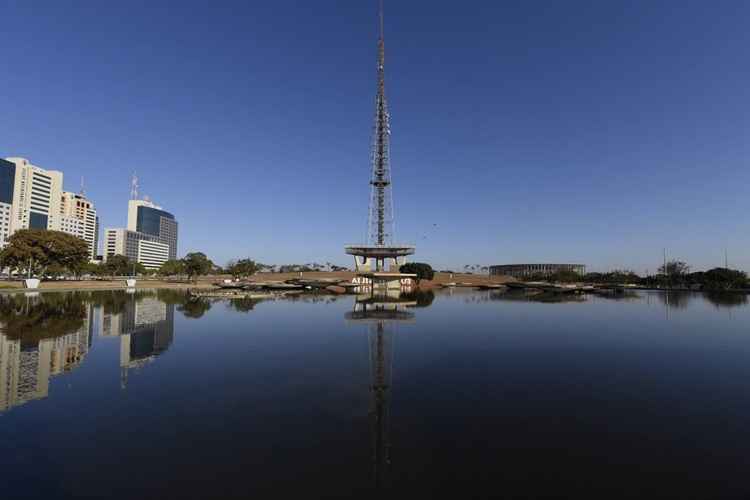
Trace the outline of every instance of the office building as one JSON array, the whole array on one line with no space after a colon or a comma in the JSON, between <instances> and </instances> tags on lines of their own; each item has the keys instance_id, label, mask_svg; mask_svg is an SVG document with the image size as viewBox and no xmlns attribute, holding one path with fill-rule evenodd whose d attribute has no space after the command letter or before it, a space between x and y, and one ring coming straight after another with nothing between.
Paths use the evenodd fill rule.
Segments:
<instances>
[{"instance_id":1,"label":"office building","mask_svg":"<svg viewBox=\"0 0 750 500\"><path fill-rule=\"evenodd\" d=\"M43 169L32 164L25 158L6 158L7 162L14 164L15 168L12 174L6 173L3 180L13 177L13 184L10 234L20 229L40 229L61 230L61 220L60 207L62 200L62 194L63 176L62 172Z\"/></svg>"},{"instance_id":2,"label":"office building","mask_svg":"<svg viewBox=\"0 0 750 500\"><path fill-rule=\"evenodd\" d=\"M63 191L63 173L55 170L46 170L32 164L26 158L8 158L0 161L0 248L4 246L15 231L26 229L41 229L61 231L79 237L88 243L92 260L97 256L99 224L94 204L83 195Z\"/></svg>"},{"instance_id":3,"label":"office building","mask_svg":"<svg viewBox=\"0 0 750 500\"><path fill-rule=\"evenodd\" d=\"M169 246L169 259L176 259L177 255L177 223L174 216L148 200L143 200L133 199L129 201L128 208L127 230L140 233L156 237L161 242Z\"/></svg>"},{"instance_id":4,"label":"office building","mask_svg":"<svg viewBox=\"0 0 750 500\"><path fill-rule=\"evenodd\" d=\"M6 244L11 233L12 214L12 210L15 180L15 174L16 168L15 164L0 158L0 249Z\"/></svg>"},{"instance_id":5,"label":"office building","mask_svg":"<svg viewBox=\"0 0 750 500\"><path fill-rule=\"evenodd\" d=\"M61 204L61 229L62 231L76 236L86 241L89 246L90 259L95 259L98 252L99 230L99 221L94 204L83 195L70 192L63 192Z\"/></svg>"},{"instance_id":6,"label":"office building","mask_svg":"<svg viewBox=\"0 0 750 500\"><path fill-rule=\"evenodd\" d=\"M177 248L178 226L174 216L148 200L130 199L128 206L127 228L106 229L105 233L104 254L105 259L115 255L123 255L140 263L148 269L158 269L165 261L177 258Z\"/></svg>"},{"instance_id":7,"label":"office building","mask_svg":"<svg viewBox=\"0 0 750 500\"><path fill-rule=\"evenodd\" d=\"M105 230L104 249L104 257L108 258L115 255L124 255L129 259L141 263L146 269L157 269L165 262L170 259L170 247L157 236L145 233L130 230L122 228Z\"/></svg>"}]
</instances>

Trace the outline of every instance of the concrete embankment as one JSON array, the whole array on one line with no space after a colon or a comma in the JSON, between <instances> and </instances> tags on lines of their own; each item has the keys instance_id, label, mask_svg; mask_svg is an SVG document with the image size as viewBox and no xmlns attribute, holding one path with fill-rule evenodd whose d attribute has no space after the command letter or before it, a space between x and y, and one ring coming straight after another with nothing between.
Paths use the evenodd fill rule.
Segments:
<instances>
[{"instance_id":1,"label":"concrete embankment","mask_svg":"<svg viewBox=\"0 0 750 500\"><path fill-rule=\"evenodd\" d=\"M124 277L123 279L83 280L59 280L43 281L38 289L31 290L25 289L22 281L0 281L0 293L15 293L27 291L50 292L80 291L121 290L127 289ZM418 287L422 289L428 289L441 286L446 283L455 283L460 286L475 286L491 284L500 284L513 280L504 276L493 276L459 273L435 273L433 280L422 280ZM282 282L293 279L326 280L350 281L357 276L355 272L296 272L294 273L259 273L251 277L250 281L265 282ZM232 279L227 274L216 276L204 276L193 282L155 279L137 279L136 289L156 289L160 288L179 289L212 289L215 283L221 282L225 279ZM335 293L342 293L344 289L330 289Z\"/></svg>"}]
</instances>

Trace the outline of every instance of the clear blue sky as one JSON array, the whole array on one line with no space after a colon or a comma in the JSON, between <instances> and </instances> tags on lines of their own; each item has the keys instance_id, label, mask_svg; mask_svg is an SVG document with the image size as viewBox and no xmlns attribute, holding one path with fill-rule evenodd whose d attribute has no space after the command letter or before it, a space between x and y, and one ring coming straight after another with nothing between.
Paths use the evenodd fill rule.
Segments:
<instances>
[{"instance_id":1,"label":"clear blue sky","mask_svg":"<svg viewBox=\"0 0 750 500\"><path fill-rule=\"evenodd\" d=\"M663 249L699 268L723 264L725 246L732 265L750 270L750 170L748 166L750 3L743 1L532 1L386 1L387 90L392 114L392 154L397 240L418 245L415 258L441 267L533 261L581 261L596 270L613 267L655 270ZM350 265L342 246L363 241L366 228L370 137L375 95L376 1L350 0L223 2L0 1L2 25L0 96L0 156L25 156L40 167L63 170L67 189L77 190L83 175L104 227L124 226L131 171L138 170L142 191L176 215L180 223L180 253L201 249L220 264L233 257L249 256L266 263L333 262Z\"/></svg>"}]
</instances>

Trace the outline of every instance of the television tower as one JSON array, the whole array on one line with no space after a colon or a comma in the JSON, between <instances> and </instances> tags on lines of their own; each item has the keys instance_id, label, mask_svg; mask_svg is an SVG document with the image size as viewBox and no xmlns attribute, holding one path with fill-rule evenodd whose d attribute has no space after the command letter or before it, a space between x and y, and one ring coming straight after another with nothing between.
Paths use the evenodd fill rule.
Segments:
<instances>
[{"instance_id":1,"label":"television tower","mask_svg":"<svg viewBox=\"0 0 750 500\"><path fill-rule=\"evenodd\" d=\"M370 179L371 191L369 205L367 240L365 245L346 246L346 252L354 256L357 273L382 273L389 270L389 264L396 267L390 271L396 271L405 261L405 257L414 253L414 246L394 245L394 222L390 164L390 118L385 91L385 59L383 1L379 2L379 30L377 64L377 89L375 102L376 106L370 157L371 161L371 172ZM383 277L378 277L378 283L392 287L398 287L398 273L391 272L390 281ZM376 276L368 276L374 283Z\"/></svg>"},{"instance_id":2,"label":"television tower","mask_svg":"<svg viewBox=\"0 0 750 500\"><path fill-rule=\"evenodd\" d=\"M371 151L371 163L372 167L371 182L371 194L370 198L368 244L382 246L392 243L394 227L393 204L391 189L390 158L390 118L385 91L385 74L384 70L385 60L383 0L380 1L379 22L378 60L377 65L378 76L376 100L376 108Z\"/></svg>"}]
</instances>

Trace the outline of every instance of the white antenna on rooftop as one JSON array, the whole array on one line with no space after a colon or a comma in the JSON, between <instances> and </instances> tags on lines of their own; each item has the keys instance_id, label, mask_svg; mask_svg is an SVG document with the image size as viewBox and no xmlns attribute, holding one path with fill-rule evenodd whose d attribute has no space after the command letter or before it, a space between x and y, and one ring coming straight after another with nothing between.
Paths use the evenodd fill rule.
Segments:
<instances>
[{"instance_id":1,"label":"white antenna on rooftop","mask_svg":"<svg viewBox=\"0 0 750 500\"><path fill-rule=\"evenodd\" d=\"M85 197L85 181L84 176L81 176L80 195L83 197Z\"/></svg>"},{"instance_id":2,"label":"white antenna on rooftop","mask_svg":"<svg viewBox=\"0 0 750 500\"><path fill-rule=\"evenodd\" d=\"M138 198L138 178L135 171L134 171L132 176L131 183L131 191L130 196L132 200L137 200Z\"/></svg>"}]
</instances>

